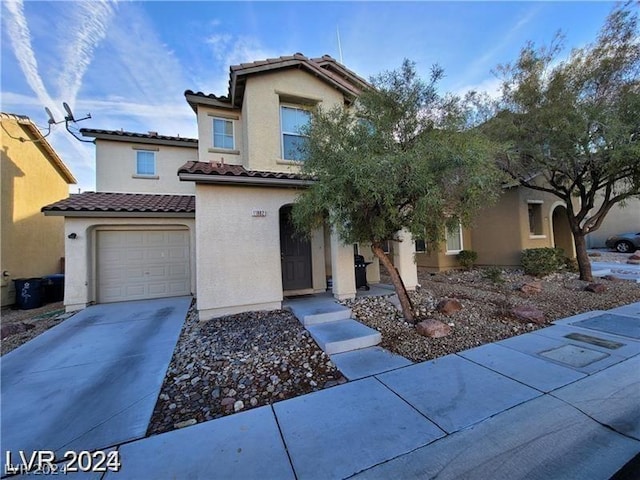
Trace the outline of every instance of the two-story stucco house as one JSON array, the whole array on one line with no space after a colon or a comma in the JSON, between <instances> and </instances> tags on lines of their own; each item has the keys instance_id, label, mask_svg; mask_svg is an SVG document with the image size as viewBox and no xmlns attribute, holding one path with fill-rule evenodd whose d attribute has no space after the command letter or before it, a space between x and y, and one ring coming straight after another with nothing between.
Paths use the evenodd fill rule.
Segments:
<instances>
[{"instance_id":1,"label":"two-story stucco house","mask_svg":"<svg viewBox=\"0 0 640 480\"><path fill-rule=\"evenodd\" d=\"M309 110L316 105L349 107L367 82L328 56L313 59L297 54L230 67L229 95L221 97L186 90L185 97L197 117L198 139L102 130L82 130L83 135L96 138L97 192L82 193L42 209L45 214L65 216L67 270L65 303L68 310L81 308L92 302L107 302L195 294L202 319L243 311L281 308L283 296L326 291L329 277L335 298L349 298L355 296L354 245L345 245L327 227L315 231L309 241L294 235L289 218L290 208L309 181L299 175L300 161L297 145L304 140L298 128L309 120ZM394 247L394 262L409 290L417 285L413 242L409 239ZM370 282L380 279L377 260L367 267ZM368 247L360 250L371 259Z\"/></svg>"}]
</instances>

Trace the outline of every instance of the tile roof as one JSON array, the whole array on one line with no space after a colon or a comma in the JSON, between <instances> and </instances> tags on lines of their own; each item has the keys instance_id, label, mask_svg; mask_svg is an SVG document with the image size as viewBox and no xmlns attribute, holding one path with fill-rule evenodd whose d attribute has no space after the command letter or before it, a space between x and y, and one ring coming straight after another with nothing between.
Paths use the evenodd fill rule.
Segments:
<instances>
[{"instance_id":1,"label":"tile roof","mask_svg":"<svg viewBox=\"0 0 640 480\"><path fill-rule=\"evenodd\" d=\"M161 141L180 142L197 146L198 142L198 139L185 137L160 135L156 132L140 133L132 132L121 130L113 130L93 129L83 128L79 131L85 136L98 138L113 137L125 139L141 139L157 141Z\"/></svg>"},{"instance_id":2,"label":"tile roof","mask_svg":"<svg viewBox=\"0 0 640 480\"><path fill-rule=\"evenodd\" d=\"M218 106L240 107L244 91L244 82L247 75L262 73L272 70L287 68L303 68L324 81L332 85L348 97L357 97L363 89L369 86L368 82L344 66L328 55L317 58L309 58L300 53L234 65L230 65L228 96L219 96L186 90L185 95L192 108L196 110L195 104L200 102Z\"/></svg>"},{"instance_id":3,"label":"tile roof","mask_svg":"<svg viewBox=\"0 0 640 480\"><path fill-rule=\"evenodd\" d=\"M152 213L195 213L195 195L146 194L126 193L94 192L85 192L78 194L72 194L67 198L41 208L43 212L91 212Z\"/></svg>"},{"instance_id":4,"label":"tile roof","mask_svg":"<svg viewBox=\"0 0 640 480\"><path fill-rule=\"evenodd\" d=\"M248 177L256 178L273 179L304 180L308 180L305 176L298 174L286 172L273 172L252 170L248 170L240 165L231 165L212 162L201 162L189 161L178 170L178 174L208 175L213 176Z\"/></svg>"}]
</instances>

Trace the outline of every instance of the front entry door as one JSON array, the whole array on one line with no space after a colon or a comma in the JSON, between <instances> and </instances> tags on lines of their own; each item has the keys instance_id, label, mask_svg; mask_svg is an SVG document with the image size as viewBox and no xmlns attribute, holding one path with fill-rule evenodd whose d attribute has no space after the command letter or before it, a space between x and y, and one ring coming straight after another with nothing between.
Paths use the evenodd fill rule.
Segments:
<instances>
[{"instance_id":1,"label":"front entry door","mask_svg":"<svg viewBox=\"0 0 640 480\"><path fill-rule=\"evenodd\" d=\"M296 235L291 221L291 206L285 206L280 209L280 235L281 257L283 290L296 290L312 288L311 257L311 245L309 240L298 235Z\"/></svg>"}]
</instances>

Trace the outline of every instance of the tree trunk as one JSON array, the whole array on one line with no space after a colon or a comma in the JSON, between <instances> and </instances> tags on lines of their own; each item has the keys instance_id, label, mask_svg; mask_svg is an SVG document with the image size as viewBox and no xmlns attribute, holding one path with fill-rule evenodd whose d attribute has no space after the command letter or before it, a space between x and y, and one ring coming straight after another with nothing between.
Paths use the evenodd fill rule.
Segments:
<instances>
[{"instance_id":1,"label":"tree trunk","mask_svg":"<svg viewBox=\"0 0 640 480\"><path fill-rule=\"evenodd\" d=\"M590 260L587 251L585 234L581 232L573 232L574 242L576 250L576 257L579 269L580 276L580 280L589 281L593 281L592 270Z\"/></svg>"},{"instance_id":2,"label":"tree trunk","mask_svg":"<svg viewBox=\"0 0 640 480\"><path fill-rule=\"evenodd\" d=\"M380 261L387 271L394 286L399 299L404 319L408 322L415 323L415 319L413 309L408 295L398 271L393 265L383 250L379 245L372 244L371 247L374 254Z\"/></svg>"}]
</instances>

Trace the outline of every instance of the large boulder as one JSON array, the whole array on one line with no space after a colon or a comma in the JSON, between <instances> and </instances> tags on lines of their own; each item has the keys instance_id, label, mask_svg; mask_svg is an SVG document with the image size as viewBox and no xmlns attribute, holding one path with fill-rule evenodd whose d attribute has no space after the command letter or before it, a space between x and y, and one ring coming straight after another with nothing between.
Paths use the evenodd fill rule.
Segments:
<instances>
[{"instance_id":1,"label":"large boulder","mask_svg":"<svg viewBox=\"0 0 640 480\"><path fill-rule=\"evenodd\" d=\"M521 322L526 323L534 323L540 325L545 324L545 317L544 312L534 307L525 305L515 307L510 310L510 314L516 319Z\"/></svg>"},{"instance_id":2,"label":"large boulder","mask_svg":"<svg viewBox=\"0 0 640 480\"><path fill-rule=\"evenodd\" d=\"M462 310L462 305L460 301L456 299L442 299L438 304L436 308L438 312L442 313L446 315L450 315L458 311Z\"/></svg>"},{"instance_id":3,"label":"large boulder","mask_svg":"<svg viewBox=\"0 0 640 480\"><path fill-rule=\"evenodd\" d=\"M450 326L444 323L434 319L426 319L416 324L416 329L417 333L423 336L431 338L439 338L444 337L450 334L452 330Z\"/></svg>"},{"instance_id":4,"label":"large boulder","mask_svg":"<svg viewBox=\"0 0 640 480\"><path fill-rule=\"evenodd\" d=\"M605 285L600 283L591 283L586 286L584 290L589 292L596 293L602 293L606 291L607 289Z\"/></svg>"}]
</instances>

